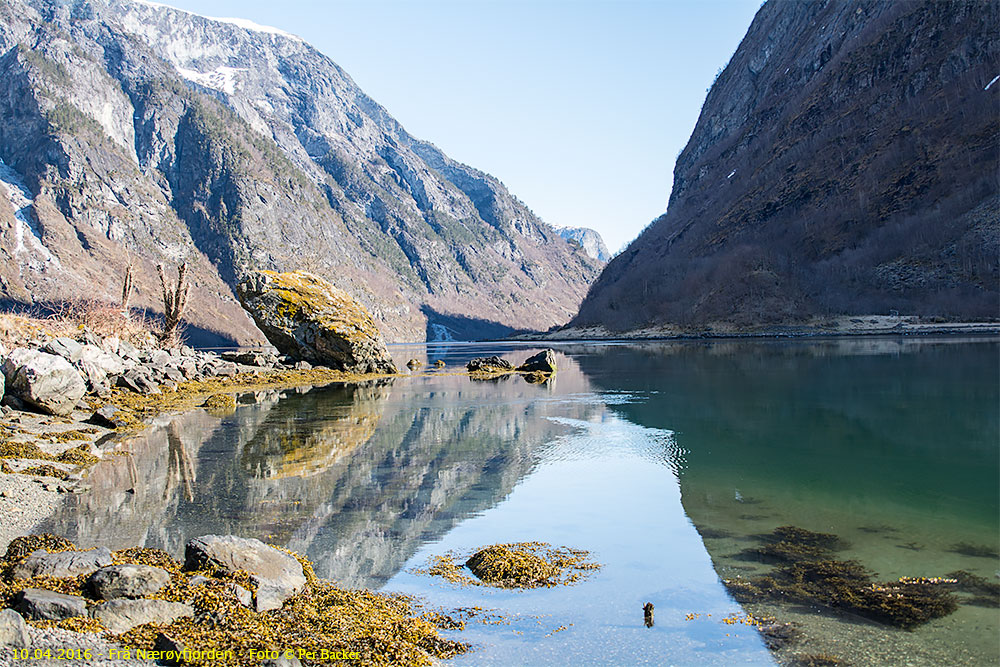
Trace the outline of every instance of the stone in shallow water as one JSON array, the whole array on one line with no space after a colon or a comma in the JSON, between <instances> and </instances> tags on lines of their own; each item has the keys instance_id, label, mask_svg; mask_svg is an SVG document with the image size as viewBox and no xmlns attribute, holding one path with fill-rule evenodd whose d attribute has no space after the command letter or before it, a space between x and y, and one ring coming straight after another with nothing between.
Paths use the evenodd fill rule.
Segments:
<instances>
[{"instance_id":1,"label":"stone in shallow water","mask_svg":"<svg viewBox=\"0 0 1000 667\"><path fill-rule=\"evenodd\" d=\"M66 551L54 553L50 553L42 549L32 552L25 561L15 567L13 573L15 578L25 579L35 576L48 576L57 578L74 577L81 574L89 574L101 568L112 564L112 554L105 546L97 549L86 551Z\"/></svg>"},{"instance_id":2,"label":"stone in shallow water","mask_svg":"<svg viewBox=\"0 0 1000 667\"><path fill-rule=\"evenodd\" d=\"M83 617L87 616L86 602L82 597L62 594L47 590L32 588L26 588L16 595L13 607L25 617L36 620L60 620L75 617Z\"/></svg>"},{"instance_id":3,"label":"stone in shallow water","mask_svg":"<svg viewBox=\"0 0 1000 667\"><path fill-rule=\"evenodd\" d=\"M130 564L120 564L102 568L93 573L88 580L87 584L96 596L108 600L119 598L137 598L154 594L170 581L170 573L160 568L146 565Z\"/></svg>"},{"instance_id":4,"label":"stone in shallow water","mask_svg":"<svg viewBox=\"0 0 1000 667\"><path fill-rule=\"evenodd\" d=\"M497 356L491 357L473 358L467 365L468 372L485 373L506 373L514 370L513 365L508 361Z\"/></svg>"},{"instance_id":5,"label":"stone in shallow water","mask_svg":"<svg viewBox=\"0 0 1000 667\"><path fill-rule=\"evenodd\" d=\"M102 603L92 609L90 615L101 622L113 633L120 634L140 625L149 623L168 624L182 617L193 617L194 609L186 604L161 600L138 599L136 600L120 598Z\"/></svg>"},{"instance_id":6,"label":"stone in shallow water","mask_svg":"<svg viewBox=\"0 0 1000 667\"><path fill-rule=\"evenodd\" d=\"M524 372L554 373L557 368L554 352L550 349L546 349L539 353L528 358L517 370Z\"/></svg>"}]
</instances>

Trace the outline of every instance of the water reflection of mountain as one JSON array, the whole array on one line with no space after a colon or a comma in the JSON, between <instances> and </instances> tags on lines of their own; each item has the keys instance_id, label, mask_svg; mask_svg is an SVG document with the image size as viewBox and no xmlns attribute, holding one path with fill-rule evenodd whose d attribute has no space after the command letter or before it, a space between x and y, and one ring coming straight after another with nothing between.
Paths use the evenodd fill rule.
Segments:
<instances>
[{"instance_id":1,"label":"water reflection of mountain","mask_svg":"<svg viewBox=\"0 0 1000 667\"><path fill-rule=\"evenodd\" d=\"M380 384L320 387L306 393L263 394L228 417L213 416L201 410L166 419L129 443L130 456L114 456L96 466L91 475L92 491L71 498L47 528L86 545L148 545L181 554L186 540L201 533L229 533L257 537L302 552L315 562L317 574L357 586L378 586L394 574L421 544L443 534L463 518L499 503L535 464L538 450L568 428L545 417L555 409L547 399L556 387L530 385L515 378L499 383L474 383L465 375L441 375ZM562 358L559 387L563 392L586 391L586 382L571 360ZM557 414L585 419L601 409L590 402L581 402L574 416L563 405Z\"/></svg>"},{"instance_id":2,"label":"water reflection of mountain","mask_svg":"<svg viewBox=\"0 0 1000 667\"><path fill-rule=\"evenodd\" d=\"M927 341L862 339L798 342L679 342L593 348L569 349L595 387L648 393L648 399L615 408L640 425L674 430L688 457L681 479L686 505L707 494L752 495L755 484L793 496L808 484L810 494L841 499L848 484L853 500L924 503L954 514L994 520L998 510L996 471L1000 465L996 442L1000 419L997 408L998 350L995 341L959 345Z\"/></svg>"}]
</instances>

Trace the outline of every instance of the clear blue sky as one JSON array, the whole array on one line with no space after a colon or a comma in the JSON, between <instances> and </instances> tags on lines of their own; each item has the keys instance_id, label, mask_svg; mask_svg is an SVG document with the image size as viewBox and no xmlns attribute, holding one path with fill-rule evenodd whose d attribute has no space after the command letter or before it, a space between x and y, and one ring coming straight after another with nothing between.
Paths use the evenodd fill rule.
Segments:
<instances>
[{"instance_id":1,"label":"clear blue sky","mask_svg":"<svg viewBox=\"0 0 1000 667\"><path fill-rule=\"evenodd\" d=\"M600 232L613 253L625 245L667 207L674 160L689 138L710 83L737 47L762 1L758 0L227 0L164 0L166 4L208 16L245 18L299 35L339 64L369 95L388 110L412 135L435 143L453 158L497 176L538 215L551 224L592 227Z\"/></svg>"}]
</instances>

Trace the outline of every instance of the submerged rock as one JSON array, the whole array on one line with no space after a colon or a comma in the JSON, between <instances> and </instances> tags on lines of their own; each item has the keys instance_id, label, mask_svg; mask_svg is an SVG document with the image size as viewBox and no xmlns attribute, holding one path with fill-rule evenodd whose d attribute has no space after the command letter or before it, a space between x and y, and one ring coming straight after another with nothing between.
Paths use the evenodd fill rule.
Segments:
<instances>
[{"instance_id":1,"label":"submerged rock","mask_svg":"<svg viewBox=\"0 0 1000 667\"><path fill-rule=\"evenodd\" d=\"M66 415L72 412L78 402L86 392L86 384L78 371L65 359L59 356L25 348L17 348L11 352L3 362L2 370L9 384L7 391L43 412L56 415Z\"/></svg>"},{"instance_id":2,"label":"submerged rock","mask_svg":"<svg viewBox=\"0 0 1000 667\"><path fill-rule=\"evenodd\" d=\"M369 312L347 293L315 275L302 271L287 273L259 271L252 274L238 285L237 292L242 304L271 343L281 352L308 361L356 373L397 373L397 368L388 353L382 336Z\"/></svg>"}]
</instances>

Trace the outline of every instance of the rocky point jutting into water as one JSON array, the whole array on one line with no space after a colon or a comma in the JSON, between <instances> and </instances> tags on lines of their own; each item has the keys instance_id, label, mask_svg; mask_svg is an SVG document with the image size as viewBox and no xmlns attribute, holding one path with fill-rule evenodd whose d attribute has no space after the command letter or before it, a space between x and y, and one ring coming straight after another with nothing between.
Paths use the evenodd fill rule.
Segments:
<instances>
[{"instance_id":1,"label":"rocky point jutting into water","mask_svg":"<svg viewBox=\"0 0 1000 667\"><path fill-rule=\"evenodd\" d=\"M922 2L771 0L761 7L741 44L712 87L687 146L677 158L668 210L604 269L570 326L623 331L655 326L681 331L727 330L800 323L817 316L897 313L959 319L998 317L1000 207L997 162L1000 109L1000 4L974 1Z\"/></svg>"},{"instance_id":2,"label":"rocky point jutting into water","mask_svg":"<svg viewBox=\"0 0 1000 667\"><path fill-rule=\"evenodd\" d=\"M432 144L413 138L331 60L300 39L270 28L211 19L160 5L122 0L1 0L0 19L0 303L43 306L80 297L117 301L126 264L134 264L135 307L160 312L155 264L187 261L192 285L188 313L192 341L262 342L260 335L234 299L234 287L249 269L308 270L332 281L366 306L390 341L496 336L518 328L546 329L571 318L600 264L544 223L492 176L451 160Z\"/></svg>"}]
</instances>

